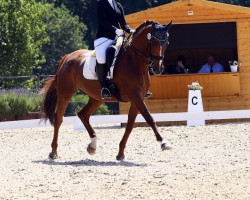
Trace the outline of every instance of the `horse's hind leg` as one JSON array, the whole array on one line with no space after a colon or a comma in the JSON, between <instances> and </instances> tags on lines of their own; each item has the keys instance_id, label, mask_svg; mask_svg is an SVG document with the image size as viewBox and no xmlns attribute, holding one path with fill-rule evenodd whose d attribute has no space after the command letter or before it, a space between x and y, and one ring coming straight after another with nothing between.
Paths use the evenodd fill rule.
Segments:
<instances>
[{"instance_id":1,"label":"horse's hind leg","mask_svg":"<svg viewBox=\"0 0 250 200\"><path fill-rule=\"evenodd\" d=\"M123 160L125 158L124 154L124 150L126 146L127 141L131 132L132 132L135 120L138 113L138 109L132 104L131 105L128 116L128 122L126 128L126 130L122 139L119 146L119 152L116 158L118 160Z\"/></svg>"},{"instance_id":2,"label":"horse's hind leg","mask_svg":"<svg viewBox=\"0 0 250 200\"><path fill-rule=\"evenodd\" d=\"M58 144L58 135L59 129L63 121L63 116L67 106L70 100L74 93L73 91L67 93L67 96L58 96L57 103L57 109L55 114L56 116L54 127L54 134L53 139L51 144L52 150L53 151L49 154L49 158L54 159L58 158L57 150Z\"/></svg>"},{"instance_id":3,"label":"horse's hind leg","mask_svg":"<svg viewBox=\"0 0 250 200\"><path fill-rule=\"evenodd\" d=\"M91 139L91 143L88 145L87 150L90 155L94 155L96 150L96 145L97 139L96 134L94 130L90 124L89 121L89 119L91 115L94 111L100 107L103 102L96 100L90 97L88 102L86 106L78 113L78 116L84 125L88 132Z\"/></svg>"}]
</instances>

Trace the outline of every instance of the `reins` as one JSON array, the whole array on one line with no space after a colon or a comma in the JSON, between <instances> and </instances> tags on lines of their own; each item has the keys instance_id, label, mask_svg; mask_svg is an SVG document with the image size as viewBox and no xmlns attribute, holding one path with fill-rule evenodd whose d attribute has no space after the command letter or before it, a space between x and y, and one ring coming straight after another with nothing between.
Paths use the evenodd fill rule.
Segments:
<instances>
[{"instance_id":1,"label":"reins","mask_svg":"<svg viewBox=\"0 0 250 200\"><path fill-rule=\"evenodd\" d=\"M164 58L164 56L158 56L152 55L151 48L151 41L152 37L150 33L147 36L148 41L147 42L148 51L148 55L141 51L132 44L132 42L129 42L129 40L133 33L130 33L128 37L124 39L124 44L128 43L128 44L138 57L139 57L148 65L148 69L150 73L155 74L153 68L154 63L154 59L157 60L163 60ZM148 61L144 59L144 58L148 59ZM158 41L157 37L156 40Z\"/></svg>"}]
</instances>

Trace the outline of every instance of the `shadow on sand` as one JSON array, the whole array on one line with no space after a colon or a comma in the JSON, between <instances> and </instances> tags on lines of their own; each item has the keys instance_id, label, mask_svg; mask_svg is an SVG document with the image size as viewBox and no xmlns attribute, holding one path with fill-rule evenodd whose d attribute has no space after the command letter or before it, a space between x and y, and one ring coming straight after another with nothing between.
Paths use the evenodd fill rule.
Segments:
<instances>
[{"instance_id":1,"label":"shadow on sand","mask_svg":"<svg viewBox=\"0 0 250 200\"><path fill-rule=\"evenodd\" d=\"M53 165L70 166L78 167L81 166L115 166L132 167L145 167L148 165L144 163L143 164L139 164L131 162L124 161L116 162L112 161L106 162L92 160L88 159L77 161L63 161L65 162L56 161L48 159L44 160L41 160L31 161L35 163L40 163L48 165Z\"/></svg>"},{"instance_id":2,"label":"shadow on sand","mask_svg":"<svg viewBox=\"0 0 250 200\"><path fill-rule=\"evenodd\" d=\"M118 125L111 125L109 126L93 126L93 128L98 130L99 128L99 130L112 129L123 129L125 128Z\"/></svg>"}]
</instances>

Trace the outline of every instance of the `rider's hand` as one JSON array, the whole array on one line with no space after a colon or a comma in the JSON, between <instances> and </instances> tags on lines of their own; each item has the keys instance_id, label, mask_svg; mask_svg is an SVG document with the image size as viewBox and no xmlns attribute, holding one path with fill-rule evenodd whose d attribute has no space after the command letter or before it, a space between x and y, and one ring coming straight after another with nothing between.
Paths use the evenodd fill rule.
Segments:
<instances>
[{"instance_id":1,"label":"rider's hand","mask_svg":"<svg viewBox=\"0 0 250 200\"><path fill-rule=\"evenodd\" d=\"M182 61L178 61L177 64L177 65L183 69L186 67L184 66Z\"/></svg>"},{"instance_id":2,"label":"rider's hand","mask_svg":"<svg viewBox=\"0 0 250 200\"><path fill-rule=\"evenodd\" d=\"M136 30L130 29L130 34L133 34L135 31Z\"/></svg>"},{"instance_id":3,"label":"rider's hand","mask_svg":"<svg viewBox=\"0 0 250 200\"><path fill-rule=\"evenodd\" d=\"M116 35L120 37L120 36L124 36L124 31L120 29L116 29L115 34L116 32Z\"/></svg>"}]
</instances>

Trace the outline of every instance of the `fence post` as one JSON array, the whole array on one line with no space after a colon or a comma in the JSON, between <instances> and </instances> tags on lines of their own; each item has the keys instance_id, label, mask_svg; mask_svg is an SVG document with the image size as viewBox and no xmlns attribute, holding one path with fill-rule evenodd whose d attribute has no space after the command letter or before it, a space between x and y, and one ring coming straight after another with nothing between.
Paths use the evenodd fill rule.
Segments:
<instances>
[{"instance_id":1,"label":"fence post","mask_svg":"<svg viewBox=\"0 0 250 200\"><path fill-rule=\"evenodd\" d=\"M37 90L41 89L40 88L40 75L38 73L37 78Z\"/></svg>"}]
</instances>

